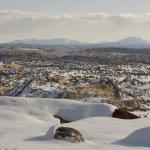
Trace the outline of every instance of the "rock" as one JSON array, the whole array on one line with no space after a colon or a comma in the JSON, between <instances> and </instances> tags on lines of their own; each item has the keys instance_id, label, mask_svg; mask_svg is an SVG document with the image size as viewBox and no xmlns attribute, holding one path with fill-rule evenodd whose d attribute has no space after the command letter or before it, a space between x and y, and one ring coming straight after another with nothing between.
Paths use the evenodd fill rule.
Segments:
<instances>
[{"instance_id":1,"label":"rock","mask_svg":"<svg viewBox=\"0 0 150 150\"><path fill-rule=\"evenodd\" d=\"M60 140L72 143L80 143L84 141L84 140L80 132L72 128L66 127L60 127L56 129L54 136L54 138Z\"/></svg>"},{"instance_id":2,"label":"rock","mask_svg":"<svg viewBox=\"0 0 150 150\"><path fill-rule=\"evenodd\" d=\"M113 113L112 117L116 118L125 119L135 119L139 118L139 117L129 112L122 109L115 109L114 113Z\"/></svg>"}]
</instances>

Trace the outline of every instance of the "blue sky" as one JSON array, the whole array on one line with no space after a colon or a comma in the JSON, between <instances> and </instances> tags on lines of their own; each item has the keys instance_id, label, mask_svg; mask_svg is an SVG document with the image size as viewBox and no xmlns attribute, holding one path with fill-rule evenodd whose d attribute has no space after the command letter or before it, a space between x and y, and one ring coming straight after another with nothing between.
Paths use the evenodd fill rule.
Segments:
<instances>
[{"instance_id":1,"label":"blue sky","mask_svg":"<svg viewBox=\"0 0 150 150\"><path fill-rule=\"evenodd\" d=\"M0 42L5 42L14 40L18 39L35 38L54 38L61 37L83 41L91 42L104 41L113 41L129 36L136 36L141 37L145 39L150 40L149 28L150 24L150 0L0 0Z\"/></svg>"}]
</instances>

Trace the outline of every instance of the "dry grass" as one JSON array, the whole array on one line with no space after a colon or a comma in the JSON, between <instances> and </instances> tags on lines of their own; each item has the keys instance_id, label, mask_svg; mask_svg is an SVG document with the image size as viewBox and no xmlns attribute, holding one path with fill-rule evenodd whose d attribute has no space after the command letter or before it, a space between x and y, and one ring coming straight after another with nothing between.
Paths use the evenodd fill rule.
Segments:
<instances>
[{"instance_id":1,"label":"dry grass","mask_svg":"<svg viewBox=\"0 0 150 150\"><path fill-rule=\"evenodd\" d=\"M9 64L6 64L5 67L7 68L16 69L23 68L25 66L13 63Z\"/></svg>"},{"instance_id":2,"label":"dry grass","mask_svg":"<svg viewBox=\"0 0 150 150\"><path fill-rule=\"evenodd\" d=\"M12 87L10 86L3 86L5 87L1 87L0 90L0 95L2 95L8 92Z\"/></svg>"},{"instance_id":3,"label":"dry grass","mask_svg":"<svg viewBox=\"0 0 150 150\"><path fill-rule=\"evenodd\" d=\"M78 85L72 89L71 90L66 92L66 94L65 98L74 99L78 100L82 98L89 97L96 97L100 96L105 97L113 97L113 89L111 87L105 88L98 87L94 85Z\"/></svg>"}]
</instances>

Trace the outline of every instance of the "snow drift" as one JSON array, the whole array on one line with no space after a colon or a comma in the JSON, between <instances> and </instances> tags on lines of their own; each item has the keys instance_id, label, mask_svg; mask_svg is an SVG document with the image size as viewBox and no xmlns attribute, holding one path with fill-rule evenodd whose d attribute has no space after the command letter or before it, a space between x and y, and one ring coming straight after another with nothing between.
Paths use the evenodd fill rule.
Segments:
<instances>
[{"instance_id":1,"label":"snow drift","mask_svg":"<svg viewBox=\"0 0 150 150\"><path fill-rule=\"evenodd\" d=\"M132 146L145 147L150 147L150 127L145 127L147 128L142 128L135 131L125 138L125 139L118 141L118 143L123 144L128 146Z\"/></svg>"},{"instance_id":2,"label":"snow drift","mask_svg":"<svg viewBox=\"0 0 150 150\"><path fill-rule=\"evenodd\" d=\"M36 98L26 98L20 97L22 98L10 97L0 97L0 106L1 108L10 107L4 110L11 111L11 113L19 113L15 115L21 115L21 114L25 115L33 116L41 120L48 120L51 115L57 115L69 121L74 121L86 118L97 116L110 117L116 108L115 106L107 104L94 104L82 103L77 101L62 99L54 99L46 98L48 99ZM10 113L9 116L9 120L11 116L13 117ZM1 112L0 116L2 114Z\"/></svg>"},{"instance_id":3,"label":"snow drift","mask_svg":"<svg viewBox=\"0 0 150 150\"><path fill-rule=\"evenodd\" d=\"M43 150L53 149L57 150L61 149L64 150L72 150L76 149L85 150L97 150L101 149L106 150L149 150L149 140L150 138L148 134L150 130L149 128L150 120L148 119L124 120L110 117L112 113L116 107L111 105L105 104L86 104L70 100L61 99L63 100L56 99L28 98L4 97L0 97L0 149L5 149L38 150L36 149ZM64 126L73 128L77 130L82 134L85 139L85 142L81 144L77 144L69 143L53 139L54 131L55 133L56 127ZM54 114L60 115L75 122L64 124L60 124L59 120L53 117Z\"/></svg>"}]
</instances>

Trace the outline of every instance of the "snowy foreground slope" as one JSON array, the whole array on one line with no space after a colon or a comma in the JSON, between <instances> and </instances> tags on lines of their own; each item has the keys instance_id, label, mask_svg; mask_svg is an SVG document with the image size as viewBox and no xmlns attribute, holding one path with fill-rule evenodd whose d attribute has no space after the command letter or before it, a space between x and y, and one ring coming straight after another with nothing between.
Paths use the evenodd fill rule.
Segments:
<instances>
[{"instance_id":1,"label":"snowy foreground slope","mask_svg":"<svg viewBox=\"0 0 150 150\"><path fill-rule=\"evenodd\" d=\"M111 118L111 116L116 107L111 105L105 104L92 104L82 103L74 101L62 99L46 99L36 98L38 99L24 98L0 97L0 149L4 149L29 150L47 150L51 149L78 150L76 149L85 150L100 150L98 149L107 150L142 150L150 148L150 119L123 120L119 119ZM52 139L53 131L53 127L58 127L61 126L65 126L72 127L78 130L84 137L86 141L83 143L78 144L74 144ZM53 115L58 115L66 119L75 122L64 124L60 124L59 120L53 117Z\"/></svg>"}]
</instances>

